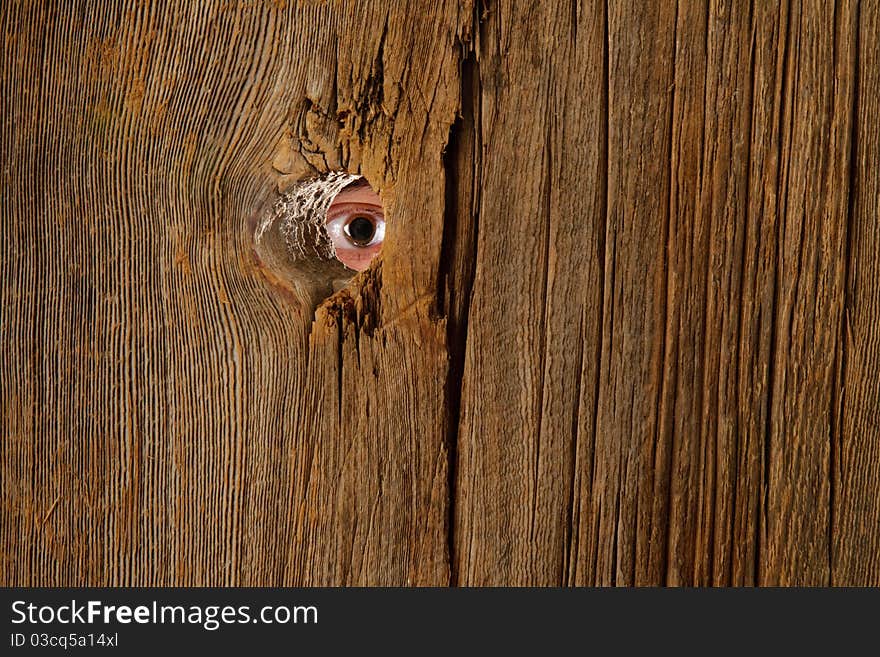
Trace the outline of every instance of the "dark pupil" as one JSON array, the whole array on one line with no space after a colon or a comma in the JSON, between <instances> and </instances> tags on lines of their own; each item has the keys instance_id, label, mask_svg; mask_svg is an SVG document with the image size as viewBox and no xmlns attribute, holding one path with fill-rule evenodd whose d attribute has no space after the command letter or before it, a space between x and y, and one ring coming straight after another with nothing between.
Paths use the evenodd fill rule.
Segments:
<instances>
[{"instance_id":1,"label":"dark pupil","mask_svg":"<svg viewBox=\"0 0 880 657\"><path fill-rule=\"evenodd\" d=\"M354 217L347 226L347 231L352 241L359 245L366 245L371 241L375 233L375 227L372 221L364 217Z\"/></svg>"}]
</instances>

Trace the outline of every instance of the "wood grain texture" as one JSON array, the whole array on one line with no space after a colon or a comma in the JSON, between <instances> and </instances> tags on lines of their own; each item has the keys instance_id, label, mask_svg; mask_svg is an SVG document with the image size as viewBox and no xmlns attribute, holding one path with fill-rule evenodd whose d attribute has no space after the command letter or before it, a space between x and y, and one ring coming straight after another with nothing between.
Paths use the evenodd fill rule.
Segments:
<instances>
[{"instance_id":1,"label":"wood grain texture","mask_svg":"<svg viewBox=\"0 0 880 657\"><path fill-rule=\"evenodd\" d=\"M567 2L365 0L172 3L71 2L2 4L0 244L0 584L39 585L802 585L880 583L880 246L880 8L865 0L699 1L572 0ZM379 261L316 309L281 293L253 259L253 229L266 207L298 181L339 168L363 174L382 196L390 226Z\"/></svg>"},{"instance_id":2,"label":"wood grain texture","mask_svg":"<svg viewBox=\"0 0 880 657\"><path fill-rule=\"evenodd\" d=\"M843 330L852 303L853 267L871 267L876 195L852 182L877 176L870 154L858 170L859 119L870 149L873 125L861 111L877 94L859 35L866 20L858 3L679 3L574 2L565 10L490 3L474 55L481 94L476 143L492 144L474 162L481 189L473 299L468 315L455 505L458 583L472 584L815 584L870 581L879 525L869 497L877 486L870 455L876 433L873 365L847 366L853 334ZM527 39L516 32L537 25L554 39ZM835 560L844 557L856 576L837 578ZM855 388L863 404L846 411L847 385ZM863 261L850 242L862 230ZM869 322L862 334L862 349L871 350ZM865 317L876 316L868 300Z\"/></svg>"},{"instance_id":3,"label":"wood grain texture","mask_svg":"<svg viewBox=\"0 0 880 657\"><path fill-rule=\"evenodd\" d=\"M444 203L441 154L460 100L455 43L472 22L467 8L379 3L215 3L196 4L3 3L3 304L2 582L24 584L447 584L448 463L444 408L446 368L445 327L434 315ZM317 314L285 302L253 267L250 223L287 180L343 167L362 172L380 189L398 227L385 249L388 259Z\"/></svg>"},{"instance_id":4,"label":"wood grain texture","mask_svg":"<svg viewBox=\"0 0 880 657\"><path fill-rule=\"evenodd\" d=\"M857 14L854 85L855 93L851 128L853 132L850 178L852 186L847 251L847 277L840 354L840 387L834 410L839 421L832 446L833 505L832 510L832 583L836 585L877 585L880 581L880 567L876 547L880 530L880 499L875 493L880 474L880 384L880 326L876 320L880 311L880 220L880 125L870 117L880 116L880 52L877 45L880 34L880 8L870 3L862 3Z\"/></svg>"}]
</instances>

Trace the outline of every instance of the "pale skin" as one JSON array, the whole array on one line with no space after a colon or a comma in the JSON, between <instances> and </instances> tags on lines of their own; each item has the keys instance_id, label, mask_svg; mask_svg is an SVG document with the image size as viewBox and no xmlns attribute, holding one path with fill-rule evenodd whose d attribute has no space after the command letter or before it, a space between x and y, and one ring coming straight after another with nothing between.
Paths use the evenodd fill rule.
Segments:
<instances>
[{"instance_id":1,"label":"pale skin","mask_svg":"<svg viewBox=\"0 0 880 657\"><path fill-rule=\"evenodd\" d=\"M377 255L384 239L385 223L381 201L378 195L363 178L341 190L328 209L325 227L335 247L337 259L350 269L361 272L368 267L372 259Z\"/></svg>"}]
</instances>

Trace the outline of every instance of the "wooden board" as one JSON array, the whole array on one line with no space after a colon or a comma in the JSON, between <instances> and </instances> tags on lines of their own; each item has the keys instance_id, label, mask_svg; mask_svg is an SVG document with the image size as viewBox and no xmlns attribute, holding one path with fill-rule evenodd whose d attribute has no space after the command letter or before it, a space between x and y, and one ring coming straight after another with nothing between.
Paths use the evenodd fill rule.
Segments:
<instances>
[{"instance_id":1,"label":"wooden board","mask_svg":"<svg viewBox=\"0 0 880 657\"><path fill-rule=\"evenodd\" d=\"M6 2L0 10L3 33L0 213L5 231L0 253L0 492L0 583L27 585L711 585L880 584L880 394L879 218L880 214L880 9L865 2L659 2L573 0L568 3L304 1L122 4ZM390 228L379 261L316 310L279 292L253 258L253 226L279 194L301 180L340 168L364 175L383 197Z\"/></svg>"}]
</instances>

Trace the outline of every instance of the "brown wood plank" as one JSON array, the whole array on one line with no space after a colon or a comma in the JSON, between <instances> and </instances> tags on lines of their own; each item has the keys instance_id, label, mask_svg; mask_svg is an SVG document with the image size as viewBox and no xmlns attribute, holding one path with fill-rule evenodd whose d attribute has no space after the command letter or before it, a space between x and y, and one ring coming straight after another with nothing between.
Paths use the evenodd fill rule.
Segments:
<instances>
[{"instance_id":1,"label":"brown wood plank","mask_svg":"<svg viewBox=\"0 0 880 657\"><path fill-rule=\"evenodd\" d=\"M832 584L837 585L880 585L880 561L877 548L880 543L880 498L877 494L877 483L880 479L878 456L880 445L880 331L877 320L880 311L880 281L878 277L880 258L880 166L880 127L876 119L880 114L880 56L877 45L880 34L880 10L875 4L862 2L859 7L853 81L856 86L853 110L852 193L847 261L848 269L843 325L843 349L838 355L841 371L842 388L836 399L840 422L832 447L833 469Z\"/></svg>"},{"instance_id":2,"label":"brown wood plank","mask_svg":"<svg viewBox=\"0 0 880 657\"><path fill-rule=\"evenodd\" d=\"M645 179L665 185L668 129L665 119L672 62L662 56L643 62L638 44L659 41L671 50L674 13L651 9L643 16L636 6L615 5L606 27L602 4L588 5L569 13L548 8L491 6L482 25L476 58L481 86L480 143L492 144L492 160L483 153L478 176L482 184L472 302L469 317L459 433L455 540L459 582L470 584L632 581L639 505L651 491L646 457L654 434L649 417L655 401L650 372L658 373L660 348L650 327L660 311L650 290L661 283L653 268L662 263L665 202L639 183ZM611 45L607 74L603 55L606 41ZM610 102L606 128L601 109ZM560 103L573 112L558 112ZM613 86L603 93L606 78Z\"/></svg>"},{"instance_id":3,"label":"brown wood plank","mask_svg":"<svg viewBox=\"0 0 880 657\"><path fill-rule=\"evenodd\" d=\"M473 299L469 315L460 428L456 538L462 582L550 582L562 562L562 583L821 583L829 581L830 454L843 296L855 7L680 3L653 9L609 2L606 30L605 6L574 3L575 24L561 11L552 25L503 5L489 7L476 56L483 117L491 106L490 133L478 136L508 162L506 181L492 188L486 152L476 165L482 186ZM516 103L494 73L495 49L507 44L505 61L519 66L515 27L528 22L556 32L543 75L595 93L580 96L582 111L545 118L537 108L559 97L519 79ZM542 166L520 170L513 142L534 153L540 122L553 126L544 141ZM542 182L568 180L552 166L556 156L588 184L547 193ZM563 518L571 517L563 549L554 530L540 532L543 517ZM607 148L594 144L607 104ZM549 344L542 359L552 388L533 365L542 344ZM512 234L505 219L515 206L524 218ZM608 44L608 92L603 99L603 45ZM599 310L593 298L597 274L605 301ZM607 167L606 177L589 178L595 165ZM537 287L546 260L547 292ZM508 261L528 273L516 281ZM548 255L540 254L541 235L547 235ZM509 44L503 40L503 26L511 26ZM600 258L584 258L598 244ZM544 212L535 198L550 198ZM505 205L487 203L503 195ZM546 464L548 448L557 460Z\"/></svg>"},{"instance_id":4,"label":"brown wood plank","mask_svg":"<svg viewBox=\"0 0 880 657\"><path fill-rule=\"evenodd\" d=\"M444 394L446 371L445 328L434 312L444 200L440 157L460 99L455 45L472 22L469 7L372 3L217 3L164 7L4 3L2 212L6 235L2 260L3 311L2 578L4 584L112 584L447 583L448 489ZM391 203L395 231L386 246L388 261L312 322L312 310L295 307L269 287L252 263L251 222L282 185L302 175L339 166L361 168Z\"/></svg>"},{"instance_id":5,"label":"brown wood plank","mask_svg":"<svg viewBox=\"0 0 880 657\"><path fill-rule=\"evenodd\" d=\"M595 203L604 203L597 174L601 140L588 143L582 138L600 121L601 97L581 100L582 87L568 80L569 71L578 71L571 48L574 17L551 6L516 7L503 5L488 7L483 15L469 81L477 94L472 116L464 115L464 131L472 123L478 150L470 176L480 188L473 202L476 228L475 263L467 323L458 437L453 566L457 582L467 585L517 583L556 584L566 577L577 411L581 395L581 370L590 336L596 337L597 312L584 313L599 306L596 238L601 226ZM583 183L582 193L571 194L568 187ZM589 295L584 299L584 284L592 278ZM598 81L600 69L584 71ZM576 116L575 133L567 130Z\"/></svg>"},{"instance_id":6,"label":"brown wood plank","mask_svg":"<svg viewBox=\"0 0 880 657\"><path fill-rule=\"evenodd\" d=\"M449 1L218 2L191 4L3 3L0 84L0 459L0 584L277 585L636 585L875 584L880 582L878 472L880 129L880 10L860 0L782 2L586 0L564 2ZM279 193L305 178L341 168L362 173L381 194L390 224L380 260L327 302L295 288L254 257L253 229Z\"/></svg>"},{"instance_id":7,"label":"brown wood plank","mask_svg":"<svg viewBox=\"0 0 880 657\"><path fill-rule=\"evenodd\" d=\"M768 474L764 513L766 523L759 584L828 585L831 575L831 503L830 451L834 428L838 362L844 294L849 186L849 166L854 74L855 17L854 4L792 3L785 51L782 124L783 150L780 158L777 263L772 361L771 417L765 466Z\"/></svg>"}]
</instances>

